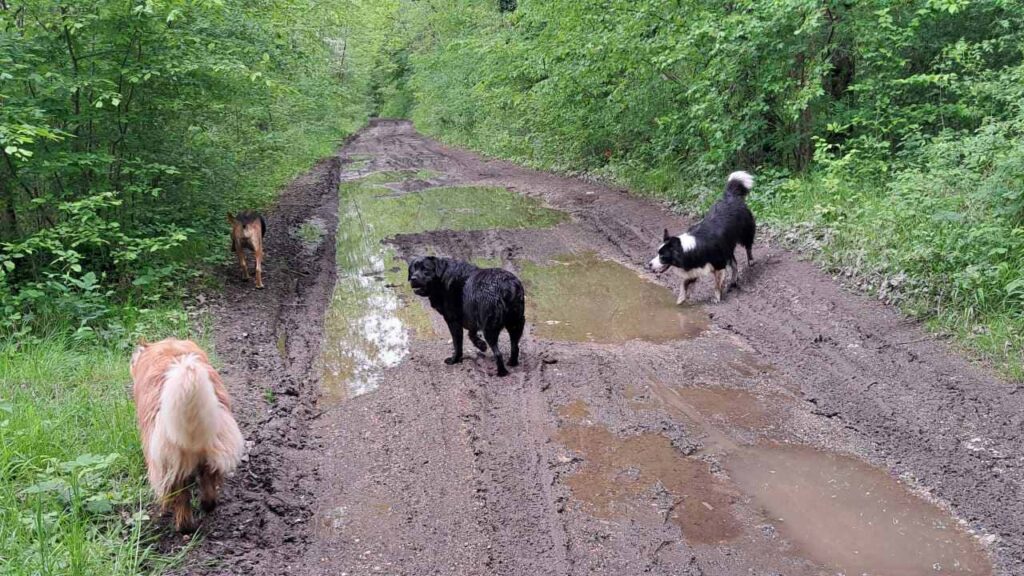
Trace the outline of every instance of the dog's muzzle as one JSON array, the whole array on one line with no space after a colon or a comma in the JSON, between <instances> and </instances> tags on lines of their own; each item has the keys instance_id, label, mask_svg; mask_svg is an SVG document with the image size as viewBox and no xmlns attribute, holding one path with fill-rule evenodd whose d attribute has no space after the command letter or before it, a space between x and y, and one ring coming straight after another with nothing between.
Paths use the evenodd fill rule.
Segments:
<instances>
[{"instance_id":1,"label":"dog's muzzle","mask_svg":"<svg viewBox=\"0 0 1024 576\"><path fill-rule=\"evenodd\" d=\"M414 293L419 296L427 296L429 295L427 286L419 281L410 281L410 285Z\"/></svg>"},{"instance_id":2,"label":"dog's muzzle","mask_svg":"<svg viewBox=\"0 0 1024 576\"><path fill-rule=\"evenodd\" d=\"M669 268L669 265L663 263L660 256L656 256L648 263L647 267L652 271L657 274L662 273Z\"/></svg>"}]
</instances>

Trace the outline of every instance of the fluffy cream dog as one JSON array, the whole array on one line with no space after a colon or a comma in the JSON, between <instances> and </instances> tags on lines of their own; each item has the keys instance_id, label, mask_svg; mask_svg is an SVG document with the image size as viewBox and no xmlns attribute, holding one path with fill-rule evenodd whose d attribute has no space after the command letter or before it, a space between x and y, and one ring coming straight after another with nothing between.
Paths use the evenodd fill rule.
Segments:
<instances>
[{"instance_id":1,"label":"fluffy cream dog","mask_svg":"<svg viewBox=\"0 0 1024 576\"><path fill-rule=\"evenodd\" d=\"M170 338L154 343L141 343L134 352L131 361L131 372L134 383L133 389L138 421L150 483L163 509L173 508L175 528L181 532L190 532L196 529L191 504L193 479L197 483L201 506L204 512L211 512L216 506L219 490L225 475L233 471L240 462L245 447L242 435L231 413L229 396L218 374L210 364L207 355L194 342Z\"/></svg>"}]
</instances>

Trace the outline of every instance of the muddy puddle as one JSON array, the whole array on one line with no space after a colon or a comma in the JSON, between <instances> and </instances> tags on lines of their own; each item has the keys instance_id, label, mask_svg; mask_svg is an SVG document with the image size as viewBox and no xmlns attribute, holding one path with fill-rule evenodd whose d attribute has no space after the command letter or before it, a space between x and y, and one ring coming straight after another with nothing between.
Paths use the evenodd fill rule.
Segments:
<instances>
[{"instance_id":1,"label":"muddy puddle","mask_svg":"<svg viewBox=\"0 0 1024 576\"><path fill-rule=\"evenodd\" d=\"M745 444L736 434L737 430L775 431L779 398L761 398L743 390L673 386L651 380L645 387L630 386L626 398L635 409L661 409L676 418L694 423L704 431L702 455L713 455L727 473L729 480L695 474L692 466L707 464L678 454L666 437L650 434L620 438L597 426L580 425L591 414L587 405L578 399L564 405L557 411L565 424L556 439L585 459L579 471L565 479L575 498L588 503L599 517L623 516L634 512L635 498L649 489L653 476L676 498L700 498L715 507L706 490L717 496L734 491L738 498L717 500L718 504L741 500L791 544L790 552L836 574L878 576L922 576L938 574L991 575L992 565L978 542L948 512L921 498L884 471L858 459L805 446L772 442ZM695 519L684 514L677 519L687 541L708 543L738 534L739 527L727 532L704 516ZM715 510L719 522L731 517L732 510ZM691 482L706 482L706 487L691 486ZM711 534L701 534L710 525Z\"/></svg>"},{"instance_id":2,"label":"muddy puddle","mask_svg":"<svg viewBox=\"0 0 1024 576\"><path fill-rule=\"evenodd\" d=\"M398 233L412 233L438 229L467 230L494 228L519 228L552 226L567 218L564 213L545 207L538 201L498 188L462 187L433 188L398 196L387 194L391 183L434 177L437 173L420 171L377 172L353 181L342 181L340 192L337 255L338 277L325 321L325 340L321 355L323 402L334 403L374 391L379 385L383 371L401 362L408 353L411 340L444 337L434 330L429 309L413 294L406 281L406 264L395 256L393 248L381 242Z\"/></svg>"},{"instance_id":3,"label":"muddy puddle","mask_svg":"<svg viewBox=\"0 0 1024 576\"><path fill-rule=\"evenodd\" d=\"M526 262L522 265L521 275L527 289L527 314L535 335L549 340L614 343L637 339L654 342L662 342L695 337L708 327L708 317L700 308L676 305L674 295L664 287L645 280L640 275L617 263L602 259L593 254L563 255L545 264Z\"/></svg>"},{"instance_id":4,"label":"muddy puddle","mask_svg":"<svg viewBox=\"0 0 1024 576\"><path fill-rule=\"evenodd\" d=\"M572 424L562 428L555 439L584 458L581 467L565 479L574 497L586 504L587 511L601 518L616 519L651 513L651 499L657 501L662 520L676 522L689 542L716 543L731 540L740 534L741 526L733 516L731 509L734 498L733 492L712 474L708 463L682 456L665 436L651 433L621 438L603 427Z\"/></svg>"},{"instance_id":5,"label":"muddy puddle","mask_svg":"<svg viewBox=\"0 0 1024 576\"><path fill-rule=\"evenodd\" d=\"M993 568L978 543L943 510L913 494L883 471L850 457L824 452L809 447L785 445L763 445L741 449L726 458L726 468L737 485L764 513L770 523L796 547L797 553L838 573L877 576L922 576L940 574L989 575Z\"/></svg>"}]
</instances>

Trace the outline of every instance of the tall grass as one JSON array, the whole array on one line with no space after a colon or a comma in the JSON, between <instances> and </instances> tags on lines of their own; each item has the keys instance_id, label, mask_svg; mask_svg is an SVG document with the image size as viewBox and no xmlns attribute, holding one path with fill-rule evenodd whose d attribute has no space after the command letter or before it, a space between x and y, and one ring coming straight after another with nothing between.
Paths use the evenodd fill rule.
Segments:
<instances>
[{"instance_id":1,"label":"tall grass","mask_svg":"<svg viewBox=\"0 0 1024 576\"><path fill-rule=\"evenodd\" d=\"M152 545L155 535L150 494L135 423L128 366L131 345L126 339L107 346L84 345L65 336L67 328L54 326L50 336L28 342L0 341L0 573L7 575L132 575L161 572L177 559L159 554ZM184 323L165 322L147 327L155 334L185 333ZM163 314L163 318L181 318L176 314Z\"/></svg>"}]
</instances>

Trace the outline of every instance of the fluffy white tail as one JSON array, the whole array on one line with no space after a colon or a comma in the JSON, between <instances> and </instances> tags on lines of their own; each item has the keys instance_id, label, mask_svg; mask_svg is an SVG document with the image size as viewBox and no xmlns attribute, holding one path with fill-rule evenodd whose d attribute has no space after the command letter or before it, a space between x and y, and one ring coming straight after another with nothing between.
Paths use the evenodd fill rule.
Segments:
<instances>
[{"instance_id":1,"label":"fluffy white tail","mask_svg":"<svg viewBox=\"0 0 1024 576\"><path fill-rule=\"evenodd\" d=\"M752 175L744 171L737 171L730 174L727 180L726 193L728 195L746 196L752 189L754 180Z\"/></svg>"},{"instance_id":2,"label":"fluffy white tail","mask_svg":"<svg viewBox=\"0 0 1024 576\"><path fill-rule=\"evenodd\" d=\"M202 451L214 441L219 427L219 403L214 390L214 385L202 360L195 354L186 354L172 364L167 370L165 383L161 396L156 428L163 432L165 439L177 447L187 451Z\"/></svg>"},{"instance_id":3,"label":"fluffy white tail","mask_svg":"<svg viewBox=\"0 0 1024 576\"><path fill-rule=\"evenodd\" d=\"M228 410L221 404L207 364L197 354L191 353L182 356L171 364L166 371L147 456L154 490L159 498L169 495L177 484L186 479L203 463L222 474L230 473L238 464L244 450L244 442L236 422Z\"/></svg>"}]
</instances>

